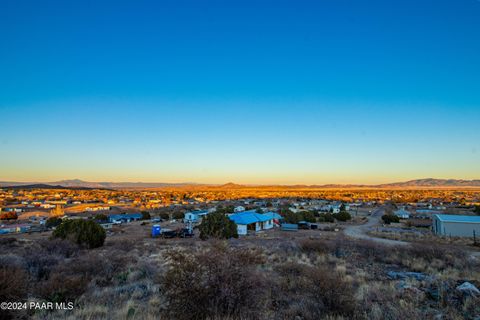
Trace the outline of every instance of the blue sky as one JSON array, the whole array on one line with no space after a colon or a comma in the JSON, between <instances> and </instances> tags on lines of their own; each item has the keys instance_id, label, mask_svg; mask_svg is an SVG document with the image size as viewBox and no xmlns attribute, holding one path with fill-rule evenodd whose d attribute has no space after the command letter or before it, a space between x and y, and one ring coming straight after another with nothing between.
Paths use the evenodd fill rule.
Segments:
<instances>
[{"instance_id":1,"label":"blue sky","mask_svg":"<svg viewBox=\"0 0 480 320\"><path fill-rule=\"evenodd\" d=\"M475 0L443 1L44 1L0 1L0 180L47 181L68 178L117 181L173 181L263 183L374 183L426 177L480 179L480 2Z\"/></svg>"}]
</instances>

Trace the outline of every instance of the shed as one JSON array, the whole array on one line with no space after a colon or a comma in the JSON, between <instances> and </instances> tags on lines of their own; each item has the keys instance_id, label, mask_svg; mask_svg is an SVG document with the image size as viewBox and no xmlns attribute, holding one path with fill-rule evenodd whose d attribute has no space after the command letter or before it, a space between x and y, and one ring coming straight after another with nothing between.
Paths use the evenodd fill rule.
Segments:
<instances>
[{"instance_id":1,"label":"shed","mask_svg":"<svg viewBox=\"0 0 480 320\"><path fill-rule=\"evenodd\" d=\"M435 214L433 217L433 232L438 235L442 235L464 237L473 237L474 235L479 236L480 234L480 216L453 215Z\"/></svg>"},{"instance_id":2,"label":"shed","mask_svg":"<svg viewBox=\"0 0 480 320\"><path fill-rule=\"evenodd\" d=\"M284 231L298 231L298 224L289 224L283 223L285 224L281 224L281 230Z\"/></svg>"}]
</instances>

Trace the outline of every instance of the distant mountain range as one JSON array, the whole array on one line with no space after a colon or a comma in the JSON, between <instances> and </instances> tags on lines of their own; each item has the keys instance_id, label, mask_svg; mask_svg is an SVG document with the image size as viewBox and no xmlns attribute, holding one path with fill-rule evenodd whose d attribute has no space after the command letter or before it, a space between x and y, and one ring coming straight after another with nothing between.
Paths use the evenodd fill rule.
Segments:
<instances>
[{"instance_id":1,"label":"distant mountain range","mask_svg":"<svg viewBox=\"0 0 480 320\"><path fill-rule=\"evenodd\" d=\"M0 181L0 187L33 188L56 189L54 188L83 189L126 189L133 188L137 189L158 188L171 188L186 187L216 189L234 189L267 187L288 188L296 189L305 188L364 188L368 187L375 188L399 188L403 187L407 188L418 187L480 187L480 180L439 179L428 178L385 184L374 185L348 184L301 185L273 185L267 186L243 185L232 183L231 182L223 185L211 185L191 183L155 183L133 182L89 182L77 179L69 180L64 180L47 183L25 182L18 182Z\"/></svg>"},{"instance_id":2,"label":"distant mountain range","mask_svg":"<svg viewBox=\"0 0 480 320\"><path fill-rule=\"evenodd\" d=\"M77 188L100 189L110 189L133 188L153 188L172 187L176 187L190 185L195 185L195 183L155 183L133 182L91 182L85 181L78 179L74 179L70 180L64 180L52 182L43 183L31 182L22 182L0 181L0 187L13 187L34 188L36 185L39 188L53 188L54 186L62 188Z\"/></svg>"}]
</instances>

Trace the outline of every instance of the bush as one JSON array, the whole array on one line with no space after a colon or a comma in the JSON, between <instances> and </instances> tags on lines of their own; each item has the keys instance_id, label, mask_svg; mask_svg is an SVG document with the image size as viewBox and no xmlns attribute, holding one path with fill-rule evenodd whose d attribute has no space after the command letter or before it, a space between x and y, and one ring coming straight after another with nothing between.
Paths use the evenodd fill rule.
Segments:
<instances>
[{"instance_id":1,"label":"bush","mask_svg":"<svg viewBox=\"0 0 480 320\"><path fill-rule=\"evenodd\" d=\"M326 214L322 214L319 216L319 220L323 220L324 222L333 223L335 222L334 216L330 213L324 213Z\"/></svg>"},{"instance_id":2,"label":"bush","mask_svg":"<svg viewBox=\"0 0 480 320\"><path fill-rule=\"evenodd\" d=\"M381 217L384 223L386 224L395 223L399 223L400 221L399 217L393 214L386 214Z\"/></svg>"},{"instance_id":3,"label":"bush","mask_svg":"<svg viewBox=\"0 0 480 320\"><path fill-rule=\"evenodd\" d=\"M279 280L278 287L274 289L278 294L274 296L274 305L277 305L280 313L278 318L285 319L297 318L306 319L323 319L335 316L340 316L352 318L355 312L356 306L353 286L345 278L342 274L331 269L326 266L313 267L302 264L292 263L288 263L282 265L277 268L279 275Z\"/></svg>"},{"instance_id":4,"label":"bush","mask_svg":"<svg viewBox=\"0 0 480 320\"><path fill-rule=\"evenodd\" d=\"M304 212L303 215L303 220L311 223L315 223L316 222L316 218L314 213L310 211L306 212Z\"/></svg>"},{"instance_id":5,"label":"bush","mask_svg":"<svg viewBox=\"0 0 480 320\"><path fill-rule=\"evenodd\" d=\"M0 265L0 302L22 302L27 298L28 280L28 276L24 270L16 267ZM0 312L0 319L25 319L27 318L23 313L25 311L17 310L8 310L3 308Z\"/></svg>"},{"instance_id":6,"label":"bush","mask_svg":"<svg viewBox=\"0 0 480 320\"><path fill-rule=\"evenodd\" d=\"M217 245L207 251L193 253L181 251L170 251L167 255L167 259L170 263L170 268L162 278L163 294L167 303L163 311L169 319L262 319L261 311L266 310L265 306L268 290L266 277L256 269L263 261L257 251L246 249L233 249Z\"/></svg>"},{"instance_id":7,"label":"bush","mask_svg":"<svg viewBox=\"0 0 480 320\"><path fill-rule=\"evenodd\" d=\"M18 217L16 212L1 212L0 215L0 220L16 220Z\"/></svg>"},{"instance_id":8,"label":"bush","mask_svg":"<svg viewBox=\"0 0 480 320\"><path fill-rule=\"evenodd\" d=\"M173 219L180 220L182 220L184 217L185 216L183 212L179 211L177 211L173 213Z\"/></svg>"},{"instance_id":9,"label":"bush","mask_svg":"<svg viewBox=\"0 0 480 320\"><path fill-rule=\"evenodd\" d=\"M338 212L340 213L335 214L335 219L338 219L336 220L344 222L352 219L351 215L348 212L344 211Z\"/></svg>"},{"instance_id":10,"label":"bush","mask_svg":"<svg viewBox=\"0 0 480 320\"><path fill-rule=\"evenodd\" d=\"M480 215L480 205L476 205L474 209L474 213L477 213L475 214Z\"/></svg>"},{"instance_id":11,"label":"bush","mask_svg":"<svg viewBox=\"0 0 480 320\"><path fill-rule=\"evenodd\" d=\"M66 239L78 244L78 245L85 246L90 249L99 247L103 245L106 237L106 232L101 226L96 223L92 221L77 219L79 220L68 220L61 223L54 231L52 235L53 238L57 238Z\"/></svg>"},{"instance_id":12,"label":"bush","mask_svg":"<svg viewBox=\"0 0 480 320\"><path fill-rule=\"evenodd\" d=\"M94 220L99 221L108 221L108 217L104 214L99 213L101 214L96 214L94 218Z\"/></svg>"},{"instance_id":13,"label":"bush","mask_svg":"<svg viewBox=\"0 0 480 320\"><path fill-rule=\"evenodd\" d=\"M170 215L167 213L160 213L159 215L162 220L170 220Z\"/></svg>"},{"instance_id":14,"label":"bush","mask_svg":"<svg viewBox=\"0 0 480 320\"><path fill-rule=\"evenodd\" d=\"M202 220L202 222L199 227L200 233L200 239L205 240L211 238L221 239L238 238L237 228L236 224L221 212L214 212L205 216Z\"/></svg>"},{"instance_id":15,"label":"bush","mask_svg":"<svg viewBox=\"0 0 480 320\"><path fill-rule=\"evenodd\" d=\"M56 227L62 223L62 219L61 219L57 217L51 217L46 220L46 224L45 224L47 228L51 228Z\"/></svg>"},{"instance_id":16,"label":"bush","mask_svg":"<svg viewBox=\"0 0 480 320\"><path fill-rule=\"evenodd\" d=\"M141 220L150 220L151 218L151 217L150 213L146 211L143 211L141 212L142 216Z\"/></svg>"}]
</instances>

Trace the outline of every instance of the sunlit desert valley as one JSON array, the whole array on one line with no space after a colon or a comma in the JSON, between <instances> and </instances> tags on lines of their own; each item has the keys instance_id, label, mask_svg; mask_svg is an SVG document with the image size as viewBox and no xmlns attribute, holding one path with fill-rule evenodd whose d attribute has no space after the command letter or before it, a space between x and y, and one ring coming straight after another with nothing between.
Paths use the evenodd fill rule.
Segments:
<instances>
[{"instance_id":1,"label":"sunlit desert valley","mask_svg":"<svg viewBox=\"0 0 480 320\"><path fill-rule=\"evenodd\" d=\"M1 225L0 230L2 295L25 301L71 302L75 307L70 310L25 310L6 313L6 317L93 319L101 318L252 319L393 319L422 317L444 319L474 319L479 314L480 254L478 235L480 223L480 187L435 185L432 181L378 186L249 186L230 183L223 185L198 185L132 186L120 188L90 187L82 181L65 186L43 184L4 186L0 189ZM80 241L74 231L58 237L61 226L80 219L98 225L104 233L104 239L99 246ZM234 230L211 231L226 221L232 224Z\"/></svg>"}]
</instances>

